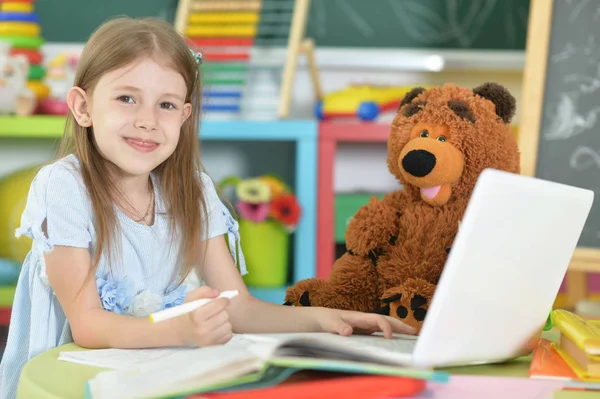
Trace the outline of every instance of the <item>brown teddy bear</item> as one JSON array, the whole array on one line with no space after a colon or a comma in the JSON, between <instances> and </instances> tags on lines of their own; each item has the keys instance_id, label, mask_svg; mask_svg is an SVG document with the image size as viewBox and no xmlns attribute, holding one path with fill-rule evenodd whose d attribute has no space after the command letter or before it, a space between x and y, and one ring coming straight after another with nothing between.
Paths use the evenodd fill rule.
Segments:
<instances>
[{"instance_id":1,"label":"brown teddy bear","mask_svg":"<svg viewBox=\"0 0 600 399\"><path fill-rule=\"evenodd\" d=\"M347 228L346 237L347 252L335 262L328 280L313 278L300 281L287 290L284 304L298 306L319 306L339 309L381 313L399 318L408 324L420 329L469 199L479 174L487 167L515 173L520 173L518 146L509 124L515 112L515 98L503 87L494 83L486 83L472 90L451 84L432 89L415 88L406 94L392 123L388 144L387 168L402 183L403 189L389 193L382 200L374 197L354 215Z\"/></svg>"}]
</instances>

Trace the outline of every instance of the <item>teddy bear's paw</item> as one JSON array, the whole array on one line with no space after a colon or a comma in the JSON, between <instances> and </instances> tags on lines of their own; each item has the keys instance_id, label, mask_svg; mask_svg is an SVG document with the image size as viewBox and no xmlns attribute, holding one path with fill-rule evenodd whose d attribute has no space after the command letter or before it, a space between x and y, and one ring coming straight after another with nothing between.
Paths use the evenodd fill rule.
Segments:
<instances>
[{"instance_id":1,"label":"teddy bear's paw","mask_svg":"<svg viewBox=\"0 0 600 399\"><path fill-rule=\"evenodd\" d=\"M419 331L425 318L427 311L426 305L427 301L422 295L414 295L413 297L405 296L403 300L403 294L395 294L391 296L383 298L382 301L386 304L383 306L370 312L393 317L400 319L402 322L415 328Z\"/></svg>"},{"instance_id":2,"label":"teddy bear's paw","mask_svg":"<svg viewBox=\"0 0 600 399\"><path fill-rule=\"evenodd\" d=\"M298 282L289 288L288 289L285 296L283 305L290 306L321 306L321 303L315 304L312 303L316 297L317 300L321 299L318 295L320 291L326 291L329 286L328 282L315 278L309 278Z\"/></svg>"},{"instance_id":3,"label":"teddy bear's paw","mask_svg":"<svg viewBox=\"0 0 600 399\"><path fill-rule=\"evenodd\" d=\"M411 297L407 296L403 299L401 294L397 294L389 298L383 298L384 302L390 301L390 313L392 312L392 308L395 308L394 312L396 317L404 321L420 323L424 321L427 311L428 302L426 298L418 294L416 294Z\"/></svg>"},{"instance_id":4,"label":"teddy bear's paw","mask_svg":"<svg viewBox=\"0 0 600 399\"><path fill-rule=\"evenodd\" d=\"M367 257L372 257L376 254L384 253L386 248L396 243L398 239L399 229L398 225L395 221L402 216L401 212L387 205L375 197L370 201L368 205L361 207L348 224L346 235L346 244L350 252L356 255Z\"/></svg>"},{"instance_id":5,"label":"teddy bear's paw","mask_svg":"<svg viewBox=\"0 0 600 399\"><path fill-rule=\"evenodd\" d=\"M414 327L419 331L426 317L428 308L435 291L436 286L422 279L416 278L417 279L409 278L402 285L385 291L381 300L385 306L377 313L384 313L384 308L389 316L397 318L405 323Z\"/></svg>"},{"instance_id":6,"label":"teddy bear's paw","mask_svg":"<svg viewBox=\"0 0 600 399\"><path fill-rule=\"evenodd\" d=\"M304 291L300 296L297 301L287 300L285 301L283 305L286 306L302 306L304 307L311 306L309 295L309 291Z\"/></svg>"}]
</instances>

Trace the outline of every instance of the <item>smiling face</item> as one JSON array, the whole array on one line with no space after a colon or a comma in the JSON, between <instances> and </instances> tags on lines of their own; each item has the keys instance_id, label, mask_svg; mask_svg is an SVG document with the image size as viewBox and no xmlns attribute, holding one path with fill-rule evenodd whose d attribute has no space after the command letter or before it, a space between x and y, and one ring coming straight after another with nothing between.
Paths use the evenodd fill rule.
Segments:
<instances>
[{"instance_id":1,"label":"smiling face","mask_svg":"<svg viewBox=\"0 0 600 399\"><path fill-rule=\"evenodd\" d=\"M173 69L156 61L152 58L144 58L133 63L106 73L99 80L91 92L85 93L87 108L97 147L103 158L116 165L125 174L133 176L148 174L169 157L176 149L179 139L182 124L190 115L191 105L185 102L187 87L182 75Z\"/></svg>"},{"instance_id":2,"label":"smiling face","mask_svg":"<svg viewBox=\"0 0 600 399\"><path fill-rule=\"evenodd\" d=\"M518 173L519 169L519 154L516 142L509 125L514 109L514 98L500 85L490 84L471 90L449 84L442 87L428 90L417 88L406 95L393 122L388 144L388 168L414 198L434 206L442 206L453 200L469 196L481 171L487 167Z\"/></svg>"}]
</instances>

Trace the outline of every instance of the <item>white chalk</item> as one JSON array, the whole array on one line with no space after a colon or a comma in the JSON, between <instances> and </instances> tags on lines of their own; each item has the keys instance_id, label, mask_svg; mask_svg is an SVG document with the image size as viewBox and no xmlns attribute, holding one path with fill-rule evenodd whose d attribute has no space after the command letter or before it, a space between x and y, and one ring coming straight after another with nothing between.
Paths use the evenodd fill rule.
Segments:
<instances>
[{"instance_id":1,"label":"white chalk","mask_svg":"<svg viewBox=\"0 0 600 399\"><path fill-rule=\"evenodd\" d=\"M233 298L239 294L239 290L234 290L230 291L224 291L216 298L204 298L196 300L150 314L149 318L152 323L155 323L173 318L193 311L216 299L221 298Z\"/></svg>"}]
</instances>

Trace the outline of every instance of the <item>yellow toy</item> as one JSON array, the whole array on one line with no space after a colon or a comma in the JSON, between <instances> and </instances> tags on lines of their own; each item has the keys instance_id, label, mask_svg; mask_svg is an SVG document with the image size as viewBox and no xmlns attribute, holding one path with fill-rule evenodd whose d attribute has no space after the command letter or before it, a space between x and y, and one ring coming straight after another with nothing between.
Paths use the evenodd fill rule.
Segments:
<instances>
[{"instance_id":1,"label":"yellow toy","mask_svg":"<svg viewBox=\"0 0 600 399\"><path fill-rule=\"evenodd\" d=\"M27 237L23 237L18 240L15 236L15 231L20 225L22 215L31 183L36 173L39 169L39 165L22 170L13 173L0 179L0 258L6 258L21 263L24 261L25 257L31 248L32 241Z\"/></svg>"},{"instance_id":2,"label":"yellow toy","mask_svg":"<svg viewBox=\"0 0 600 399\"><path fill-rule=\"evenodd\" d=\"M357 117L362 120L367 121L372 121L383 112L397 109L402 99L411 87L403 86L396 86L374 85L362 84L364 85L352 85L344 89L330 93L324 96L323 100L316 103L315 110L315 116L321 120L343 117Z\"/></svg>"}]
</instances>

